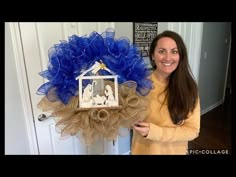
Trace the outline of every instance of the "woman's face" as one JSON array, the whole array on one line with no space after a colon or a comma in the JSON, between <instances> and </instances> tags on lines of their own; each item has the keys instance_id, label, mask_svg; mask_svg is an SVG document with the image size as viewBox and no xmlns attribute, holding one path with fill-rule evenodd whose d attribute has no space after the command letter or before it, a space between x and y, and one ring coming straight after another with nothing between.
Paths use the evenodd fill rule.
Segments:
<instances>
[{"instance_id":1,"label":"woman's face","mask_svg":"<svg viewBox=\"0 0 236 177\"><path fill-rule=\"evenodd\" d=\"M156 46L154 53L152 57L152 60L154 60L157 67L157 71L164 77L166 78L167 77L176 69L179 63L180 56L179 55L178 49L175 41L172 39L168 37L164 37L160 39L159 39Z\"/></svg>"}]
</instances>

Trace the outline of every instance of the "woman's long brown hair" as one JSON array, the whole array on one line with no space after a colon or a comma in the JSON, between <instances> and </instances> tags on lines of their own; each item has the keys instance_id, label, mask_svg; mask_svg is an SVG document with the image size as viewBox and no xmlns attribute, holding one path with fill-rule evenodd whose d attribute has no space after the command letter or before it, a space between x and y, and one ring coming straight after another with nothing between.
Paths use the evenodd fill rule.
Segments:
<instances>
[{"instance_id":1,"label":"woman's long brown hair","mask_svg":"<svg viewBox=\"0 0 236 177\"><path fill-rule=\"evenodd\" d=\"M168 84L165 90L167 92L166 97L168 105L168 109L172 120L174 124L177 124L188 118L188 114L193 111L196 105L198 97L198 92L197 85L194 79L189 65L186 47L180 35L172 31L165 31L157 35L153 40L151 44L150 49L149 56L154 70L157 67L155 63L152 59L158 40L164 37L169 37L175 41L177 46L180 58L179 63L175 71L169 76L168 80Z\"/></svg>"}]
</instances>

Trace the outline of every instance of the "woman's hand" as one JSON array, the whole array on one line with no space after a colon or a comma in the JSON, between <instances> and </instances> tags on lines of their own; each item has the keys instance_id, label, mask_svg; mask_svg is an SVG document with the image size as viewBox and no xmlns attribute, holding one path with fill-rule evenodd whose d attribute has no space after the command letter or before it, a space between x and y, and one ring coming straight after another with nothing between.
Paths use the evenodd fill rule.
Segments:
<instances>
[{"instance_id":1,"label":"woman's hand","mask_svg":"<svg viewBox=\"0 0 236 177\"><path fill-rule=\"evenodd\" d=\"M150 124L146 122L139 122L135 124L133 128L138 132L144 137L146 137L148 135L150 128Z\"/></svg>"}]
</instances>

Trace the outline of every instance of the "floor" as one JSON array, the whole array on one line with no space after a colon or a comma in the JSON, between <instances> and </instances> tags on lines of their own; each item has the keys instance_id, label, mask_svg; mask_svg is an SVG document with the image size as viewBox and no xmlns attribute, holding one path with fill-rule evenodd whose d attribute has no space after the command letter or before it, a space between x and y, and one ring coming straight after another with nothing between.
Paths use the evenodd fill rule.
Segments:
<instances>
[{"instance_id":1,"label":"floor","mask_svg":"<svg viewBox=\"0 0 236 177\"><path fill-rule=\"evenodd\" d=\"M232 102L231 95L228 94L228 96L226 96L225 102L217 107L201 116L201 127L199 137L189 143L189 149L208 150L223 150L228 149L229 151L231 150L232 142L232 125L231 121L232 113Z\"/></svg>"}]
</instances>

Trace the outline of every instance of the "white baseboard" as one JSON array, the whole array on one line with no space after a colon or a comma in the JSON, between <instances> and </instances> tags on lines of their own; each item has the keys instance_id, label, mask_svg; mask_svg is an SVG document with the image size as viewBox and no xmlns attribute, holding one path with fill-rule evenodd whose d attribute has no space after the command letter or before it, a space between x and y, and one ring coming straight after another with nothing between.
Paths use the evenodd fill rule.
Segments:
<instances>
[{"instance_id":1,"label":"white baseboard","mask_svg":"<svg viewBox=\"0 0 236 177\"><path fill-rule=\"evenodd\" d=\"M205 114L206 113L220 105L223 104L224 100L223 99L218 102L208 107L203 110L201 110L201 115Z\"/></svg>"}]
</instances>

